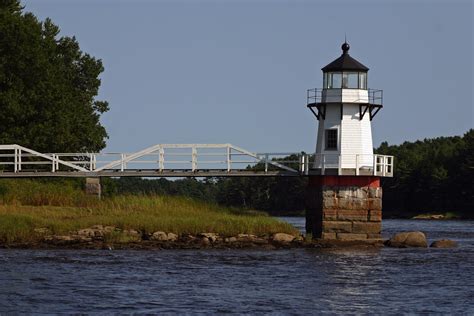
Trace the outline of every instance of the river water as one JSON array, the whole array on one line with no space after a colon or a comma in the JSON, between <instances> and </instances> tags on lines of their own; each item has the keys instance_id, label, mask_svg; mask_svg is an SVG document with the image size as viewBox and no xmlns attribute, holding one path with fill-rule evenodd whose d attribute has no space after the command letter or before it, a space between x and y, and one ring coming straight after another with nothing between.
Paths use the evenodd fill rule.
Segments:
<instances>
[{"instance_id":1,"label":"river water","mask_svg":"<svg viewBox=\"0 0 474 316\"><path fill-rule=\"evenodd\" d=\"M0 250L0 314L15 313L63 313L114 314L118 313L201 314L225 313L270 314L446 314L461 314L474 315L474 221L443 221L383 220L385 238L398 231L421 230L427 234L429 241L444 238L457 240L461 246L455 249L406 249L352 250L348 249L330 250L313 249L267 250L169 250L163 251ZM286 219L301 229L304 225L304 218Z\"/></svg>"}]
</instances>

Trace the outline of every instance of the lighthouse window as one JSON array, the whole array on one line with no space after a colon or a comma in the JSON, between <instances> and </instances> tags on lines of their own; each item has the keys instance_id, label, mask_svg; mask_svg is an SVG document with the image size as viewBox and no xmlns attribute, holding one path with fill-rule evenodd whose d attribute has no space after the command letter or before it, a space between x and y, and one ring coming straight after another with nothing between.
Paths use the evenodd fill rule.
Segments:
<instances>
[{"instance_id":1,"label":"lighthouse window","mask_svg":"<svg viewBox=\"0 0 474 316\"><path fill-rule=\"evenodd\" d=\"M326 150L337 150L337 129L327 129L326 132Z\"/></svg>"},{"instance_id":2,"label":"lighthouse window","mask_svg":"<svg viewBox=\"0 0 474 316\"><path fill-rule=\"evenodd\" d=\"M343 88L356 89L358 88L358 73L356 72L352 73L343 73L343 84L342 86Z\"/></svg>"},{"instance_id":3,"label":"lighthouse window","mask_svg":"<svg viewBox=\"0 0 474 316\"><path fill-rule=\"evenodd\" d=\"M359 89L367 89L367 73L361 73L363 72L359 73Z\"/></svg>"},{"instance_id":4,"label":"lighthouse window","mask_svg":"<svg viewBox=\"0 0 474 316\"><path fill-rule=\"evenodd\" d=\"M330 72L324 73L323 80L323 85L324 89L367 89L367 72Z\"/></svg>"},{"instance_id":5,"label":"lighthouse window","mask_svg":"<svg viewBox=\"0 0 474 316\"><path fill-rule=\"evenodd\" d=\"M330 73L331 80L329 88L337 89L342 87L342 74L340 73Z\"/></svg>"}]
</instances>

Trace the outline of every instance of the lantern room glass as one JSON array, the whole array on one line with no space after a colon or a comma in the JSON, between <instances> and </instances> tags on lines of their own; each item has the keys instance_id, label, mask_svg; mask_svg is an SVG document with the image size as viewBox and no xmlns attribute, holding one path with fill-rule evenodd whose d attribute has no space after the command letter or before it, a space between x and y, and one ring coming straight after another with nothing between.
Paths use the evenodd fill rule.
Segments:
<instances>
[{"instance_id":1,"label":"lantern room glass","mask_svg":"<svg viewBox=\"0 0 474 316\"><path fill-rule=\"evenodd\" d=\"M323 85L324 89L362 89L367 90L367 72L353 72L347 71L349 72L328 72L324 73L323 80Z\"/></svg>"}]
</instances>

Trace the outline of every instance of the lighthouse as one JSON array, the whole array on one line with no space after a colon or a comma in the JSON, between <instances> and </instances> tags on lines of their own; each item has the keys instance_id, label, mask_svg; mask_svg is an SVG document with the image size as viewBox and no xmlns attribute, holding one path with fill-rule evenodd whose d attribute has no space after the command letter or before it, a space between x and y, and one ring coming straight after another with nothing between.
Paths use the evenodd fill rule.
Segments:
<instances>
[{"instance_id":1,"label":"lighthouse","mask_svg":"<svg viewBox=\"0 0 474 316\"><path fill-rule=\"evenodd\" d=\"M318 123L314 158L308 173L309 179L306 202L306 231L319 239L356 240L376 241L380 239L382 214L382 189L380 185L380 177L393 177L393 156L375 155L373 149L371 122L383 106L383 90L368 89L368 67L349 55L350 45L345 41L341 47L342 53L339 57L322 68L323 76L323 88L307 89L307 106L314 115Z\"/></svg>"}]
</instances>

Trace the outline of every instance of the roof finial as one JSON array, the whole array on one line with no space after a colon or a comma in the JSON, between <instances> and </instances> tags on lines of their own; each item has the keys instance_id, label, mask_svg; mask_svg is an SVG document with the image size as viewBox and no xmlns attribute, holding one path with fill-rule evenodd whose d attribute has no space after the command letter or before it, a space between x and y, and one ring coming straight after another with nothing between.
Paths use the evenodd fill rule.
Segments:
<instances>
[{"instance_id":1,"label":"roof finial","mask_svg":"<svg viewBox=\"0 0 474 316\"><path fill-rule=\"evenodd\" d=\"M347 42L347 37L345 32L345 41L342 45L341 47L343 51L343 54L347 54L350 48L350 46Z\"/></svg>"}]
</instances>

